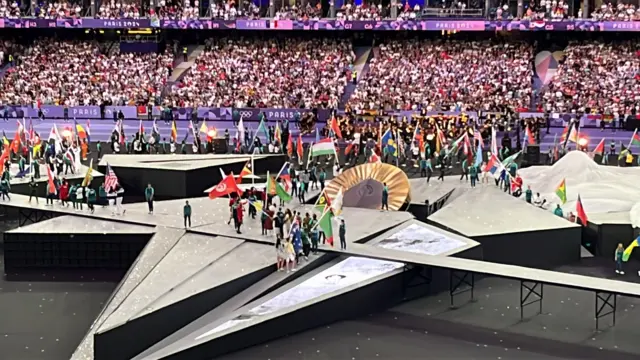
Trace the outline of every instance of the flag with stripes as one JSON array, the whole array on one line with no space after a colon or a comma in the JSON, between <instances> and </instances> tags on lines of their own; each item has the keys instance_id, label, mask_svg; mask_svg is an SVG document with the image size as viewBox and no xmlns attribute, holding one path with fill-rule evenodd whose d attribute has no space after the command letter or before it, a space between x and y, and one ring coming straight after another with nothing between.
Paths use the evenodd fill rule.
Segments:
<instances>
[{"instance_id":1,"label":"flag with stripes","mask_svg":"<svg viewBox=\"0 0 640 360\"><path fill-rule=\"evenodd\" d=\"M481 134L476 128L474 131L473 138L479 142L481 148L483 145L483 139Z\"/></svg>"},{"instance_id":2,"label":"flag with stripes","mask_svg":"<svg viewBox=\"0 0 640 360\"><path fill-rule=\"evenodd\" d=\"M107 169L104 180L104 186L106 191L108 191L115 188L115 186L119 183L117 177L115 173L112 169L108 163L107 165Z\"/></svg>"}]
</instances>

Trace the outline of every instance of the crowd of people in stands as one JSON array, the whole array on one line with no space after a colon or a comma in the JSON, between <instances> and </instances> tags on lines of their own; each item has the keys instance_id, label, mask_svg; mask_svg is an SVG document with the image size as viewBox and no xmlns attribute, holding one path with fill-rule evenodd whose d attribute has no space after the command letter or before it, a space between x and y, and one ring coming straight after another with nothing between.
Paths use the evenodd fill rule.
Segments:
<instances>
[{"instance_id":1,"label":"crowd of people in stands","mask_svg":"<svg viewBox=\"0 0 640 360\"><path fill-rule=\"evenodd\" d=\"M319 2L316 6L312 6L309 2L306 6L287 6L275 12L275 20L297 20L320 19L322 16L322 11Z\"/></svg>"},{"instance_id":2,"label":"crowd of people in stands","mask_svg":"<svg viewBox=\"0 0 640 360\"><path fill-rule=\"evenodd\" d=\"M252 39L226 39L207 40L205 49L182 80L171 89L171 94L164 99L170 105L181 107L200 106L221 107L227 106L246 107L275 107L336 108L349 78L349 70L355 58L350 42L345 40L329 39L301 40L290 38L263 40Z\"/></svg>"},{"instance_id":3,"label":"crowd of people in stands","mask_svg":"<svg viewBox=\"0 0 640 360\"><path fill-rule=\"evenodd\" d=\"M336 14L336 17L340 20L374 20L378 21L384 18L389 16L390 12L389 6L384 7L380 4L377 5L373 4L366 5L368 4L358 6L350 4L347 4L342 6Z\"/></svg>"},{"instance_id":4,"label":"crowd of people in stands","mask_svg":"<svg viewBox=\"0 0 640 360\"><path fill-rule=\"evenodd\" d=\"M350 107L357 112L368 110L408 110L424 108L428 110L485 111L500 111L507 107L512 109L529 108L531 103L532 47L523 43L502 43L406 40L382 43L374 49L374 57L370 62L369 71L359 80L357 88L350 99Z\"/></svg>"},{"instance_id":5,"label":"crowd of people in stands","mask_svg":"<svg viewBox=\"0 0 640 360\"><path fill-rule=\"evenodd\" d=\"M98 11L97 17L103 19L114 19L125 18L138 19L142 17L141 8L139 1L131 0L111 0L102 2Z\"/></svg>"},{"instance_id":6,"label":"crowd of people in stands","mask_svg":"<svg viewBox=\"0 0 640 360\"><path fill-rule=\"evenodd\" d=\"M640 68L640 46L638 42L633 41L608 43L594 42L574 42L569 44L564 52L565 56L552 80L542 95L542 99L545 111L563 113L576 112L609 114L622 116L631 112L638 104L638 94L640 90L639 74Z\"/></svg>"},{"instance_id":7,"label":"crowd of people in stands","mask_svg":"<svg viewBox=\"0 0 640 360\"><path fill-rule=\"evenodd\" d=\"M15 1L1 0L0 3L0 18L16 18L20 17L21 12L19 6L19 4Z\"/></svg>"},{"instance_id":8,"label":"crowd of people in stands","mask_svg":"<svg viewBox=\"0 0 640 360\"><path fill-rule=\"evenodd\" d=\"M164 87L173 62L173 56L169 51L162 54L146 54L120 53L116 49L113 54L105 53L105 49L96 43L76 41L60 41L49 39L39 39L25 53L12 71L0 80L0 100L2 104L36 105L41 104L77 106L82 105L97 105L107 100L114 105L131 105L148 103L150 98L159 96Z\"/></svg>"}]
</instances>

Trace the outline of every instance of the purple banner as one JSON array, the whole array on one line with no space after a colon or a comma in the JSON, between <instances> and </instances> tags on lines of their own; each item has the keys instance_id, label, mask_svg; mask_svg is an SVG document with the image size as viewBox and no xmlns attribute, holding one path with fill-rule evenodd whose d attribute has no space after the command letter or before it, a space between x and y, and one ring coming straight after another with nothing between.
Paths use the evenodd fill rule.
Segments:
<instances>
[{"instance_id":1,"label":"purple banner","mask_svg":"<svg viewBox=\"0 0 640 360\"><path fill-rule=\"evenodd\" d=\"M84 18L76 19L70 18L49 20L45 19L24 18L22 19L0 19L0 28L141 28L158 27L168 29L228 29L251 30L367 30L380 31L556 31L622 31L627 32L640 31L640 22L621 22L617 21L601 22L585 20L565 21L550 21L508 20L503 21L442 19L434 20L394 20L372 21L316 20L278 20L268 19L250 20L246 19L230 20L221 20L199 19L189 20L125 19L115 20Z\"/></svg>"},{"instance_id":2,"label":"purple banner","mask_svg":"<svg viewBox=\"0 0 640 360\"><path fill-rule=\"evenodd\" d=\"M197 110L197 116L202 119L209 120L232 120L232 108L220 108L198 107Z\"/></svg>"},{"instance_id":3,"label":"purple banner","mask_svg":"<svg viewBox=\"0 0 640 360\"><path fill-rule=\"evenodd\" d=\"M105 119L114 119L114 112L117 115L120 110L123 114L126 119L137 119L137 108L134 106L105 106Z\"/></svg>"},{"instance_id":4,"label":"purple banner","mask_svg":"<svg viewBox=\"0 0 640 360\"><path fill-rule=\"evenodd\" d=\"M244 119L250 121L259 121L260 117L260 113L264 113L268 121L281 121L286 120L293 121L297 112L301 116L305 113L313 111L309 109L293 109L259 108L237 108L232 110L237 110ZM324 122L328 120L330 115L330 110L324 109L318 109L317 111L318 121Z\"/></svg>"}]
</instances>

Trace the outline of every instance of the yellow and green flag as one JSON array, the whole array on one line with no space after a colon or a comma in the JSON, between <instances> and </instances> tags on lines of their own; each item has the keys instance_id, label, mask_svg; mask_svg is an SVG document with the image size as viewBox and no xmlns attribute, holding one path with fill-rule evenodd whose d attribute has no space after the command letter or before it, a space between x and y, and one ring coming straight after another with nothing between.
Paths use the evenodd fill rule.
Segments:
<instances>
[{"instance_id":1,"label":"yellow and green flag","mask_svg":"<svg viewBox=\"0 0 640 360\"><path fill-rule=\"evenodd\" d=\"M633 250L635 248L639 246L638 239L637 237L636 239L632 241L630 245L623 251L623 255L622 259L625 263L626 262L628 261Z\"/></svg>"},{"instance_id":2,"label":"yellow and green flag","mask_svg":"<svg viewBox=\"0 0 640 360\"><path fill-rule=\"evenodd\" d=\"M92 167L93 163L93 159L91 159L89 168L88 168L84 178L82 182L82 186L85 187L89 186L93 178L92 173L93 169Z\"/></svg>"},{"instance_id":3,"label":"yellow and green flag","mask_svg":"<svg viewBox=\"0 0 640 360\"><path fill-rule=\"evenodd\" d=\"M556 194L563 204L565 204L567 200L566 191L566 182L564 178L561 183L558 186L555 191Z\"/></svg>"},{"instance_id":4,"label":"yellow and green flag","mask_svg":"<svg viewBox=\"0 0 640 360\"><path fill-rule=\"evenodd\" d=\"M279 182L276 182L275 188L276 194L283 202L288 202L292 200L292 195L287 192Z\"/></svg>"}]
</instances>

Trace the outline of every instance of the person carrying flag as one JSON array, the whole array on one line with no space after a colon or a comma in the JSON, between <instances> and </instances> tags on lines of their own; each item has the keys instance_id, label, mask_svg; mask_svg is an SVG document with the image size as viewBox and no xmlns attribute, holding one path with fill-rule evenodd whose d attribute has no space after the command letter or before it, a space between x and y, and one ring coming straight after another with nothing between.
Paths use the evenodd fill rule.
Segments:
<instances>
[{"instance_id":1,"label":"person carrying flag","mask_svg":"<svg viewBox=\"0 0 640 360\"><path fill-rule=\"evenodd\" d=\"M35 198L36 202L37 205L39 201L38 202L37 189L38 185L34 178L32 176L29 183L29 191L30 189L29 198L29 203L31 203L32 198Z\"/></svg>"}]
</instances>

